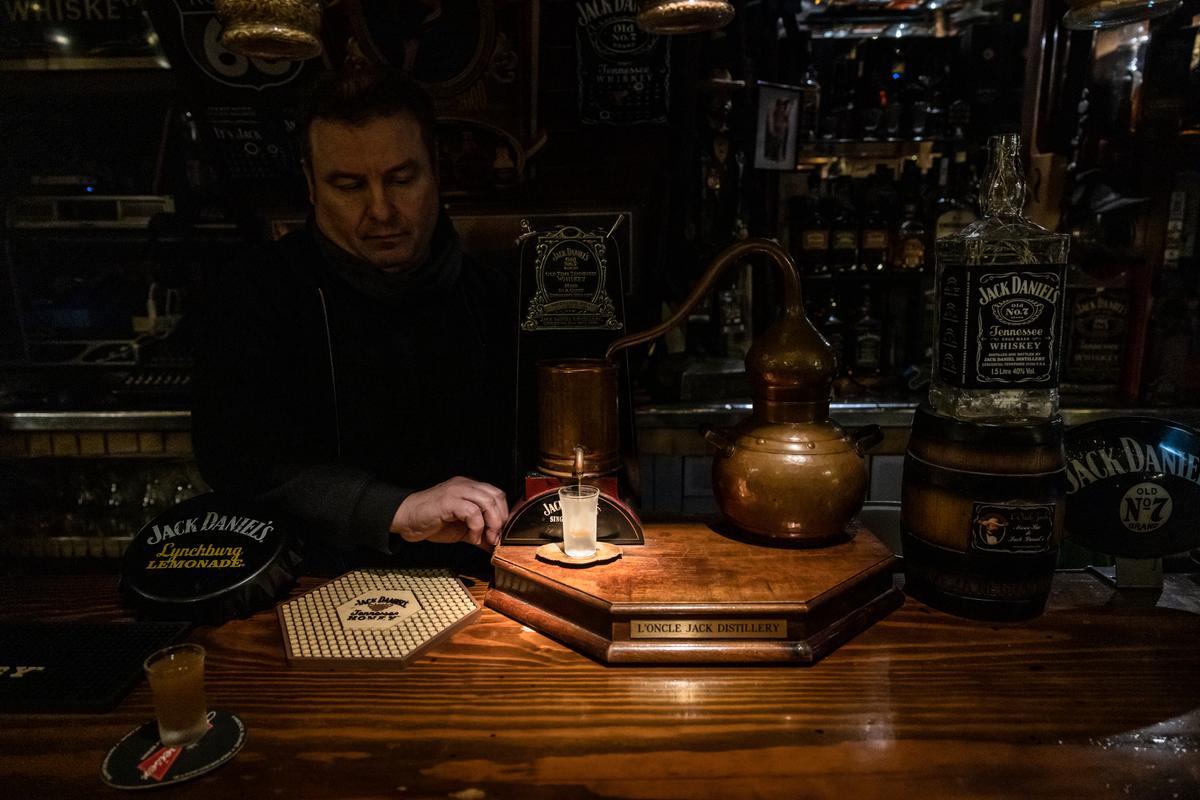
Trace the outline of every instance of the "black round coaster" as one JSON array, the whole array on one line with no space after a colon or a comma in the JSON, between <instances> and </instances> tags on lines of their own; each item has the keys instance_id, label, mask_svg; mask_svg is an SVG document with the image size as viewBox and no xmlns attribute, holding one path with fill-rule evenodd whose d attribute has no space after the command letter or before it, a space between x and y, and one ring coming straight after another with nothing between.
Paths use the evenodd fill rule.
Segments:
<instances>
[{"instance_id":1,"label":"black round coaster","mask_svg":"<svg viewBox=\"0 0 1200 800\"><path fill-rule=\"evenodd\" d=\"M228 761L241 750L245 741L245 725L235 714L222 711L209 711L210 728L200 740L183 748L165 748L159 740L156 720L150 720L123 737L109 752L101 766L101 777L106 784L115 788L132 790L156 788L182 782L209 772Z\"/></svg>"}]
</instances>

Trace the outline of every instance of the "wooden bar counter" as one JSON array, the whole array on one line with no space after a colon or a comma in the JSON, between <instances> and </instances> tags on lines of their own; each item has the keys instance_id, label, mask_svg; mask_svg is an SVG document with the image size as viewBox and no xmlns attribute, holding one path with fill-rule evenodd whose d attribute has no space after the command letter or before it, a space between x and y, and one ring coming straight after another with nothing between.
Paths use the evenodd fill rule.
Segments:
<instances>
[{"instance_id":1,"label":"wooden bar counter","mask_svg":"<svg viewBox=\"0 0 1200 800\"><path fill-rule=\"evenodd\" d=\"M162 791L172 797L501 798L998 798L1200 798L1200 583L1195 576L1171 575L1160 598L1119 595L1091 574L1058 574L1049 610L1038 620L1016 624L973 623L937 612L911 601L812 667L605 667L485 607L476 621L404 670L320 672L287 666L276 616L269 611L190 634L209 651L207 684L210 707L236 712L247 724L247 746L235 759L210 775ZM0 798L119 796L101 783L98 768L107 749L129 730L152 716L149 690L143 681L112 714L0 715ZM12 577L0 583L0 619L112 620L129 616L119 605L115 577ZM471 591L481 602L487 586L476 582ZM305 578L294 594L319 584Z\"/></svg>"}]
</instances>

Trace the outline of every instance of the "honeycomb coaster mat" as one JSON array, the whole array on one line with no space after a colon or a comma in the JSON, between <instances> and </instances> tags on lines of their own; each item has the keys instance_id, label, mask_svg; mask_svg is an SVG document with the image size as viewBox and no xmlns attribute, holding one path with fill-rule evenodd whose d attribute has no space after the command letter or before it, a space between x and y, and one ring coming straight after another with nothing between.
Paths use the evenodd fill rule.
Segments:
<instances>
[{"instance_id":1,"label":"honeycomb coaster mat","mask_svg":"<svg viewBox=\"0 0 1200 800\"><path fill-rule=\"evenodd\" d=\"M0 711L42 712L105 711L112 710L143 675L143 660L153 652L177 640L188 628L187 623L0 623Z\"/></svg>"},{"instance_id":2,"label":"honeycomb coaster mat","mask_svg":"<svg viewBox=\"0 0 1200 800\"><path fill-rule=\"evenodd\" d=\"M288 662L294 665L331 669L405 666L424 650L471 620L480 610L460 579L445 569L374 569L352 571L302 596L278 606L278 611Z\"/></svg>"}]
</instances>

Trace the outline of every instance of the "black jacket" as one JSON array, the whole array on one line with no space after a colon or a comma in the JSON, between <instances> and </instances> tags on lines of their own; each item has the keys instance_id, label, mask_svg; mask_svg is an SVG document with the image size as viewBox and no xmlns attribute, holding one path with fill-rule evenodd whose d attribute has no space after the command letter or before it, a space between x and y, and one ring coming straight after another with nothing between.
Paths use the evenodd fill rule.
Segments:
<instances>
[{"instance_id":1,"label":"black jacket","mask_svg":"<svg viewBox=\"0 0 1200 800\"><path fill-rule=\"evenodd\" d=\"M515 286L497 271L463 257L459 278L450 286L386 304L353 288L321 254L312 232L304 229L266 246L226 270L209 298L198 347L193 427L195 451L203 477L216 490L263 502L298 520L309 536L344 549L364 547L381 552L418 552L388 534L393 515L406 495L459 474L489 482L511 493L514 488L513 386L515 379ZM434 252L459 245L452 227L443 220L433 241Z\"/></svg>"}]
</instances>

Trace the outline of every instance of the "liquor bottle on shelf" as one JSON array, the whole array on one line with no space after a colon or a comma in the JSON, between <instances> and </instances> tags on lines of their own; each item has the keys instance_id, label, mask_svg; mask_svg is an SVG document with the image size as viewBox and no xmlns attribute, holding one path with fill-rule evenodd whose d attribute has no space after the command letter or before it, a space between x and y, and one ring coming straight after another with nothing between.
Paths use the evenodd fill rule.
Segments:
<instances>
[{"instance_id":1,"label":"liquor bottle on shelf","mask_svg":"<svg viewBox=\"0 0 1200 800\"><path fill-rule=\"evenodd\" d=\"M900 201L900 213L892 239L891 265L894 270L908 272L922 272L926 265L926 229L921 208L921 188L922 178L920 169L914 159L905 162L901 178Z\"/></svg>"},{"instance_id":2,"label":"liquor bottle on shelf","mask_svg":"<svg viewBox=\"0 0 1200 800\"><path fill-rule=\"evenodd\" d=\"M912 137L918 139L927 137L930 103L927 97L927 87L914 81L907 93L907 102L909 122L908 131Z\"/></svg>"},{"instance_id":3,"label":"liquor bottle on shelf","mask_svg":"<svg viewBox=\"0 0 1200 800\"><path fill-rule=\"evenodd\" d=\"M864 285L863 295L854 326L853 357L851 361L851 369L855 377L860 380L878 377L882 370L883 345L882 340L882 323L873 313L872 306L871 287Z\"/></svg>"},{"instance_id":4,"label":"liquor bottle on shelf","mask_svg":"<svg viewBox=\"0 0 1200 800\"><path fill-rule=\"evenodd\" d=\"M970 204L966 201L964 187L966 183L966 151L958 150L953 157L946 156L940 159L938 167L938 193L934 211L935 216L934 231L936 240L958 232L979 218Z\"/></svg>"},{"instance_id":5,"label":"liquor bottle on shelf","mask_svg":"<svg viewBox=\"0 0 1200 800\"><path fill-rule=\"evenodd\" d=\"M1110 402L1116 399L1121 374L1131 307L1131 301L1125 274L1101 281L1072 266L1068 272L1068 281L1060 388L1063 394L1091 401Z\"/></svg>"},{"instance_id":6,"label":"liquor bottle on shelf","mask_svg":"<svg viewBox=\"0 0 1200 800\"><path fill-rule=\"evenodd\" d=\"M942 136L945 130L946 108L944 92L936 86L930 91L930 101L926 113L924 136L930 139L936 139Z\"/></svg>"},{"instance_id":7,"label":"liquor bottle on shelf","mask_svg":"<svg viewBox=\"0 0 1200 800\"><path fill-rule=\"evenodd\" d=\"M861 69L857 53L858 48L854 47L834 61L829 110L822 121L822 136L826 139L850 139L857 135L855 96Z\"/></svg>"},{"instance_id":8,"label":"liquor bottle on shelf","mask_svg":"<svg viewBox=\"0 0 1200 800\"><path fill-rule=\"evenodd\" d=\"M852 180L847 174L837 178L834 185L833 212L830 227L830 249L829 262L831 270L836 273L854 272L859 268L859 223L852 196L853 189Z\"/></svg>"},{"instance_id":9,"label":"liquor bottle on shelf","mask_svg":"<svg viewBox=\"0 0 1200 800\"><path fill-rule=\"evenodd\" d=\"M844 374L847 366L846 325L840 314L836 290L831 290L826 308L826 314L821 323L821 332L829 343L836 355L839 375Z\"/></svg>"},{"instance_id":10,"label":"liquor bottle on shelf","mask_svg":"<svg viewBox=\"0 0 1200 800\"><path fill-rule=\"evenodd\" d=\"M829 272L829 264L830 224L823 207L825 198L816 191L819 184L819 177L814 174L810 178L810 193L800 225L800 269L809 274L821 274Z\"/></svg>"},{"instance_id":11,"label":"liquor bottle on shelf","mask_svg":"<svg viewBox=\"0 0 1200 800\"><path fill-rule=\"evenodd\" d=\"M904 133L903 126L903 120L905 115L907 87L906 64L903 53L897 48L895 52L886 94L886 105L884 109L884 135L890 139L897 139Z\"/></svg>"},{"instance_id":12,"label":"liquor bottle on shelf","mask_svg":"<svg viewBox=\"0 0 1200 800\"><path fill-rule=\"evenodd\" d=\"M806 37L802 51L804 61L801 65L800 96L798 111L798 128L797 135L799 141L814 141L819 138L821 86L811 52L811 40Z\"/></svg>"},{"instance_id":13,"label":"liquor bottle on shelf","mask_svg":"<svg viewBox=\"0 0 1200 800\"><path fill-rule=\"evenodd\" d=\"M980 207L984 217L961 231L937 241L937 326L929 401L937 413L965 421L1015 422L1050 419L1058 410L1059 364L1066 289L1066 270L1069 236L1052 233L1022 216L1025 186L1019 158L1020 137L1008 134L989 139L989 163L980 188Z\"/></svg>"},{"instance_id":14,"label":"liquor bottle on shelf","mask_svg":"<svg viewBox=\"0 0 1200 800\"><path fill-rule=\"evenodd\" d=\"M883 137L883 123L887 101L887 93L878 79L873 77L870 85L859 102L859 123L861 136L865 140L876 140Z\"/></svg>"},{"instance_id":15,"label":"liquor bottle on shelf","mask_svg":"<svg viewBox=\"0 0 1200 800\"><path fill-rule=\"evenodd\" d=\"M890 234L887 216L883 211L882 192L877 179L872 179L867 189L861 221L859 253L859 262L862 270L866 272L877 272L886 269L888 263Z\"/></svg>"}]
</instances>

